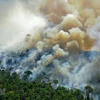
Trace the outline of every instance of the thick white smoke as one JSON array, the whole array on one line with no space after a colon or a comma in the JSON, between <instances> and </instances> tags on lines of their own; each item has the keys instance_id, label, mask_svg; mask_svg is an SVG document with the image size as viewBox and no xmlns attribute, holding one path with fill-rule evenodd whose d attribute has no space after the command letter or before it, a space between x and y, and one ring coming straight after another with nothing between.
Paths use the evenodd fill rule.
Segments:
<instances>
[{"instance_id":1,"label":"thick white smoke","mask_svg":"<svg viewBox=\"0 0 100 100\"><path fill-rule=\"evenodd\" d=\"M45 19L41 16L37 16L37 15L33 13L35 12L29 11L29 10L25 8L24 4L20 1L14 0L15 1L11 0L5 1L1 0L0 3L1 7L0 12L0 23L1 21L0 26L0 46L7 47L7 46L10 47L16 44L17 42L17 44L22 42L26 36L26 34L31 34L33 35L34 33L34 29L35 31L37 30L41 30L41 32L44 27L45 27L46 23ZM34 9L36 7L35 5ZM21 45L20 46L21 48Z\"/></svg>"}]
</instances>

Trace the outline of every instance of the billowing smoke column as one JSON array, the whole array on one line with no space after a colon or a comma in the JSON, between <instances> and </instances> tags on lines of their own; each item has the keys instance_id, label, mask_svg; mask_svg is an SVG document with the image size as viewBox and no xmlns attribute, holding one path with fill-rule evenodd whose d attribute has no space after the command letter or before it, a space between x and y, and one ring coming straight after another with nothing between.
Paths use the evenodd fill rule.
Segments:
<instances>
[{"instance_id":1,"label":"billowing smoke column","mask_svg":"<svg viewBox=\"0 0 100 100\"><path fill-rule=\"evenodd\" d=\"M86 85L90 85L95 88L100 88L99 84L100 82L100 61L99 63L100 57L100 26L100 1L98 0L11 0L5 1L1 0L0 3L0 30L0 69L4 69L11 72L11 73L15 72L19 73L21 78L24 78L26 71L31 71L32 73L28 76L28 80L33 80L41 76L41 80L49 81L53 81L55 79L59 80L59 84L69 88L78 88L82 89Z\"/></svg>"}]
</instances>

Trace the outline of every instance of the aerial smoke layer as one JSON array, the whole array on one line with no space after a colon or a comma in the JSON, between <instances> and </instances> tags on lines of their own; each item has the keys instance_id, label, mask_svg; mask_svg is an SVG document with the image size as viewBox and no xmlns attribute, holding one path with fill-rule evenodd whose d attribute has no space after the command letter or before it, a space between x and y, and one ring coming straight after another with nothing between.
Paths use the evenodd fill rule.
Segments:
<instances>
[{"instance_id":1,"label":"aerial smoke layer","mask_svg":"<svg viewBox=\"0 0 100 100\"><path fill-rule=\"evenodd\" d=\"M100 28L100 1L98 0L11 0L3 1L5 0L0 0L0 68L10 71L11 73L15 72L19 73L21 78L24 78L26 70L33 72L29 75L28 80L33 80L41 76L41 81L52 81L56 78L59 82L59 84L69 88L78 88L82 89L86 85L91 85L94 89L98 87L98 93L100 86L99 87L100 79L100 61L99 63L100 57L100 34L99 36Z\"/></svg>"}]
</instances>

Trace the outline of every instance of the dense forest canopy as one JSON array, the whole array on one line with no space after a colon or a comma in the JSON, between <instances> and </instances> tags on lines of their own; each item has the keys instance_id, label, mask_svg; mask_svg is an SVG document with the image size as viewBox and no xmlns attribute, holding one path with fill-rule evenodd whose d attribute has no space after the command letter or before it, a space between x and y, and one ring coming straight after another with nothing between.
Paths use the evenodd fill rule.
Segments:
<instances>
[{"instance_id":1,"label":"dense forest canopy","mask_svg":"<svg viewBox=\"0 0 100 100\"><path fill-rule=\"evenodd\" d=\"M51 83L44 83L37 81L28 82L30 81L24 81L20 79L18 74L14 73L13 72L11 76L9 72L5 72L4 70L0 70L0 89L3 91L0 91L0 100L93 100L93 99L89 94L93 92L93 89L90 87L89 86L85 87L87 92L86 96L84 91L83 93L81 90L77 89L67 89L63 87L59 87L55 89L51 86ZM54 84L57 84L57 80L54 80Z\"/></svg>"}]
</instances>

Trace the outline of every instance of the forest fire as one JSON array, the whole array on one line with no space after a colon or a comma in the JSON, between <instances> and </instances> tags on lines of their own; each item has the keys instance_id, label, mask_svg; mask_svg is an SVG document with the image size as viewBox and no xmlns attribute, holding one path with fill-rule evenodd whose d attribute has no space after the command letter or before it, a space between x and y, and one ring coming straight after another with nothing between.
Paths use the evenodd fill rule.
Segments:
<instances>
[{"instance_id":1,"label":"forest fire","mask_svg":"<svg viewBox=\"0 0 100 100\"><path fill-rule=\"evenodd\" d=\"M94 88L98 88L97 85L99 84L100 76L100 61L99 63L100 57L100 23L100 5L100 1L98 0L35 0L36 2L28 0L16 0L9 4L10 0L8 0L8 3L3 2L5 1L0 1L2 5L5 5L4 10L4 12L0 10L1 14L4 18L0 17L0 22L2 19L2 23L0 25L0 46L1 44L0 51L0 69L4 69L10 71L11 73L16 72L20 75L20 78L23 78L24 74L24 72L28 70L32 72L32 73L33 74L29 75L28 80L33 80L39 76L42 76L41 80L48 78L49 81L56 79L58 80L59 84L68 88L78 88L83 89L84 85L89 85L93 87ZM6 12L6 7L10 9Z\"/></svg>"}]
</instances>

